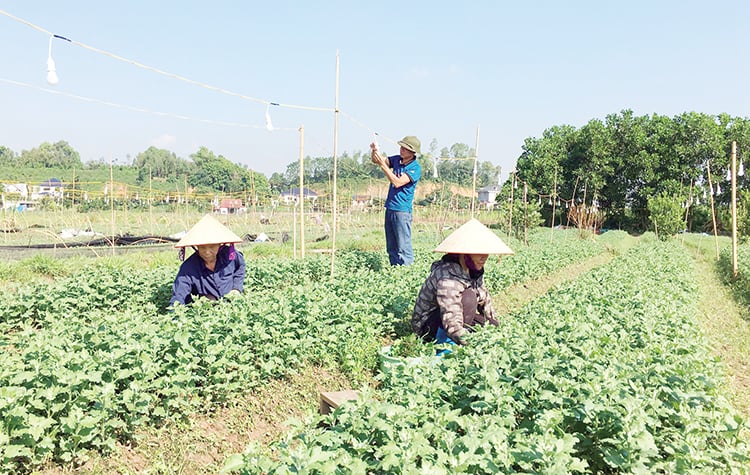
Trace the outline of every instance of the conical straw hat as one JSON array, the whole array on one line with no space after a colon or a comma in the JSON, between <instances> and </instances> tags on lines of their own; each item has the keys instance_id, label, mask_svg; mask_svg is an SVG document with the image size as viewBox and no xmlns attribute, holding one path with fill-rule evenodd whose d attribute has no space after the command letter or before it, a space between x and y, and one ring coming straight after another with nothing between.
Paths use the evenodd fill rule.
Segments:
<instances>
[{"instance_id":1,"label":"conical straw hat","mask_svg":"<svg viewBox=\"0 0 750 475\"><path fill-rule=\"evenodd\" d=\"M457 254L514 254L514 251L507 246L496 234L476 219L472 218L453 232L441 242L433 252L439 252Z\"/></svg>"},{"instance_id":2,"label":"conical straw hat","mask_svg":"<svg viewBox=\"0 0 750 475\"><path fill-rule=\"evenodd\" d=\"M192 227L186 235L181 238L179 242L175 244L175 248L212 244L216 244L237 243L243 240L208 213L201 220Z\"/></svg>"}]
</instances>

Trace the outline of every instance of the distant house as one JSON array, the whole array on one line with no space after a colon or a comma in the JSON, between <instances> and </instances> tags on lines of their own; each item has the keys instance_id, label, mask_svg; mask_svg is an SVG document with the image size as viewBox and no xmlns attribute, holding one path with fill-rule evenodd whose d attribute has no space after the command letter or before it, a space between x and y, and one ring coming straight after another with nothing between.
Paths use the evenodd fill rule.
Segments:
<instances>
[{"instance_id":1,"label":"distant house","mask_svg":"<svg viewBox=\"0 0 750 475\"><path fill-rule=\"evenodd\" d=\"M225 214L229 214L242 213L246 211L246 207L243 206L242 199L231 199L225 198L217 202L216 200L214 203L214 213Z\"/></svg>"},{"instance_id":2,"label":"distant house","mask_svg":"<svg viewBox=\"0 0 750 475\"><path fill-rule=\"evenodd\" d=\"M38 200L47 197L55 199L62 198L64 189L62 181L56 178L50 178L48 180L32 186L31 195L31 200Z\"/></svg>"},{"instance_id":3,"label":"distant house","mask_svg":"<svg viewBox=\"0 0 750 475\"><path fill-rule=\"evenodd\" d=\"M21 210L29 208L29 192L27 184L23 183L18 183L16 184L3 184L2 195L2 209L9 209L14 208Z\"/></svg>"},{"instance_id":4,"label":"distant house","mask_svg":"<svg viewBox=\"0 0 750 475\"><path fill-rule=\"evenodd\" d=\"M494 206L497 195L501 192L502 187L499 185L491 185L482 188L477 191L478 195L478 201L480 205L484 204L489 210Z\"/></svg>"},{"instance_id":5,"label":"distant house","mask_svg":"<svg viewBox=\"0 0 750 475\"><path fill-rule=\"evenodd\" d=\"M18 183L16 184L3 184L3 193L15 195L16 196L23 200L27 200L29 197L29 192L27 184L23 183Z\"/></svg>"},{"instance_id":6,"label":"distant house","mask_svg":"<svg viewBox=\"0 0 750 475\"><path fill-rule=\"evenodd\" d=\"M285 204L297 204L299 200L300 192L300 188L292 188L287 191L281 192L280 197L281 201ZM301 191L305 200L310 201L314 203L317 201L318 195L315 191L305 188Z\"/></svg>"}]
</instances>

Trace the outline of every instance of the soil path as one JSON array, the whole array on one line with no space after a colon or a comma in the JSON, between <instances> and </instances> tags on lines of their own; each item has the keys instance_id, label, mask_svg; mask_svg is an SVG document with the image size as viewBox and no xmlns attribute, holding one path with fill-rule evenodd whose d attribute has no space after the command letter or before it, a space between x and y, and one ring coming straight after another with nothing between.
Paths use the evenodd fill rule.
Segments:
<instances>
[{"instance_id":1,"label":"soil path","mask_svg":"<svg viewBox=\"0 0 750 475\"><path fill-rule=\"evenodd\" d=\"M730 291L722 282L716 271L715 261L712 256L694 255L696 278L700 287L701 294L698 306L698 318L704 333L714 353L721 361L727 376L730 394L728 398L734 407L743 414L745 418L750 419L750 309L736 302Z\"/></svg>"},{"instance_id":2,"label":"soil path","mask_svg":"<svg viewBox=\"0 0 750 475\"><path fill-rule=\"evenodd\" d=\"M538 279L517 284L506 289L501 293L493 297L492 301L494 309L501 313L510 313L519 309L528 302L542 295L548 291L553 287L576 279L581 275L607 263L614 258L614 254L610 253L604 253L589 259L564 268L552 274L549 274Z\"/></svg>"}]
</instances>

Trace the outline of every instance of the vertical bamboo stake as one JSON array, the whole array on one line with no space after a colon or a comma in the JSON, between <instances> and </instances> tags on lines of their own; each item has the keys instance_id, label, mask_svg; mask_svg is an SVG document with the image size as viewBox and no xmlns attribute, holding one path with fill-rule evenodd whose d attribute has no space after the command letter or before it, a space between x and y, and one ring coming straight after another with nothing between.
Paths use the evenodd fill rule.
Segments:
<instances>
[{"instance_id":1,"label":"vertical bamboo stake","mask_svg":"<svg viewBox=\"0 0 750 475\"><path fill-rule=\"evenodd\" d=\"M575 199L577 188L579 181L580 177L576 177L576 180L574 185L570 202L570 207L575 207L576 205ZM570 208L567 214L566 227L569 227L570 223L570 217L571 211Z\"/></svg>"},{"instance_id":2,"label":"vertical bamboo stake","mask_svg":"<svg viewBox=\"0 0 750 475\"><path fill-rule=\"evenodd\" d=\"M188 195L187 174L184 177L185 195L184 199L185 199L185 218L186 224L190 222L189 216Z\"/></svg>"},{"instance_id":3,"label":"vertical bamboo stake","mask_svg":"<svg viewBox=\"0 0 750 475\"><path fill-rule=\"evenodd\" d=\"M554 224L555 220L556 204L557 195L556 194L556 186L557 172L557 168L555 168L554 179L553 183L552 204L551 226L550 227L550 242L553 238Z\"/></svg>"},{"instance_id":4,"label":"vertical bamboo stake","mask_svg":"<svg viewBox=\"0 0 750 475\"><path fill-rule=\"evenodd\" d=\"M731 145L731 202L732 224L732 263L733 277L737 277L738 273L737 246L737 216L736 175L737 171L736 156L736 143L734 140Z\"/></svg>"},{"instance_id":5,"label":"vertical bamboo stake","mask_svg":"<svg viewBox=\"0 0 750 475\"><path fill-rule=\"evenodd\" d=\"M514 189L517 182L517 175L515 171L512 174L509 205L509 210L508 233L508 238L511 238L512 228L513 201Z\"/></svg>"},{"instance_id":6,"label":"vertical bamboo stake","mask_svg":"<svg viewBox=\"0 0 750 475\"><path fill-rule=\"evenodd\" d=\"M476 186L476 184L478 169L479 141L479 126L478 124L476 134L476 143L474 157L474 165L473 172L472 191L471 214L472 219L475 215Z\"/></svg>"},{"instance_id":7,"label":"vertical bamboo stake","mask_svg":"<svg viewBox=\"0 0 750 475\"><path fill-rule=\"evenodd\" d=\"M685 235L689 230L687 226L688 219L690 207L691 207L693 188L693 183L692 179L691 179L689 191L688 198L686 205L685 219L685 231L687 232L682 233L682 235L681 242L684 243Z\"/></svg>"},{"instance_id":8,"label":"vertical bamboo stake","mask_svg":"<svg viewBox=\"0 0 750 475\"><path fill-rule=\"evenodd\" d=\"M152 195L153 190L152 187L152 170L149 166L149 218L150 232L152 236L154 235L153 222L153 216Z\"/></svg>"},{"instance_id":9,"label":"vertical bamboo stake","mask_svg":"<svg viewBox=\"0 0 750 475\"><path fill-rule=\"evenodd\" d=\"M339 89L339 53L337 49L336 56L335 91L334 126L333 166L333 185L332 228L331 261L331 275L334 275L337 226L337 147L338 139Z\"/></svg>"},{"instance_id":10,"label":"vertical bamboo stake","mask_svg":"<svg viewBox=\"0 0 750 475\"><path fill-rule=\"evenodd\" d=\"M252 206L253 220L255 219L257 211L256 206L256 201L254 183L254 175L255 175L254 171L251 171L251 194Z\"/></svg>"},{"instance_id":11,"label":"vertical bamboo stake","mask_svg":"<svg viewBox=\"0 0 750 475\"><path fill-rule=\"evenodd\" d=\"M73 176L72 180L70 194L71 192L71 200L72 200L71 204L71 208L75 210L75 167L73 167Z\"/></svg>"},{"instance_id":12,"label":"vertical bamboo stake","mask_svg":"<svg viewBox=\"0 0 750 475\"><path fill-rule=\"evenodd\" d=\"M524 244L528 246L528 235L527 231L528 223L528 186L526 182L524 182L524 192L523 196L524 208L524 217L523 236Z\"/></svg>"},{"instance_id":13,"label":"vertical bamboo stake","mask_svg":"<svg viewBox=\"0 0 750 475\"><path fill-rule=\"evenodd\" d=\"M297 229L296 218L297 206L292 206L293 214L292 224L293 232L293 256L296 260L297 256Z\"/></svg>"},{"instance_id":14,"label":"vertical bamboo stake","mask_svg":"<svg viewBox=\"0 0 750 475\"><path fill-rule=\"evenodd\" d=\"M111 247L112 255L115 256L115 217L114 196L113 173L113 168L112 157L110 153L110 194L111 216L111 237L112 235L111 243Z\"/></svg>"},{"instance_id":15,"label":"vertical bamboo stake","mask_svg":"<svg viewBox=\"0 0 750 475\"><path fill-rule=\"evenodd\" d=\"M711 179L710 163L711 162L707 161L707 172L709 184L711 200L711 206L713 226L714 235L715 239L715 243L716 259L719 260L719 247L718 238L715 209L713 193L713 187Z\"/></svg>"},{"instance_id":16,"label":"vertical bamboo stake","mask_svg":"<svg viewBox=\"0 0 750 475\"><path fill-rule=\"evenodd\" d=\"M300 246L301 258L305 258L305 224L304 201L304 194L302 190L304 189L304 125L301 125L299 129L300 135L300 141L299 158L300 164L299 168L300 194Z\"/></svg>"}]
</instances>

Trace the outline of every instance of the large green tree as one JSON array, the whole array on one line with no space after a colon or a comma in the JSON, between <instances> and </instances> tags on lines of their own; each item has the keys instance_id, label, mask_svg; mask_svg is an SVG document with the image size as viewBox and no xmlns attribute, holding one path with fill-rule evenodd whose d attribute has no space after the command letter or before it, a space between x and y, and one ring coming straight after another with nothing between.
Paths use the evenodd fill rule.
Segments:
<instances>
[{"instance_id":1,"label":"large green tree","mask_svg":"<svg viewBox=\"0 0 750 475\"><path fill-rule=\"evenodd\" d=\"M191 155L195 168L188 177L189 184L200 189L228 193L255 191L256 194L270 190L267 180L262 180L254 173L232 162L220 155L218 156L205 147L201 147L197 152Z\"/></svg>"},{"instance_id":2,"label":"large green tree","mask_svg":"<svg viewBox=\"0 0 750 475\"><path fill-rule=\"evenodd\" d=\"M133 162L133 166L138 169L138 182L143 184L148 182L149 178L155 178L170 181L176 181L191 172L192 163L178 157L174 153L164 149L160 149L152 146L137 155Z\"/></svg>"},{"instance_id":3,"label":"large green tree","mask_svg":"<svg viewBox=\"0 0 750 475\"><path fill-rule=\"evenodd\" d=\"M59 141L52 144L44 141L40 146L29 150L23 150L20 155L19 160L19 164L23 164L24 167L43 168L82 168L82 164L79 153L74 149L65 141Z\"/></svg>"},{"instance_id":4,"label":"large green tree","mask_svg":"<svg viewBox=\"0 0 750 475\"><path fill-rule=\"evenodd\" d=\"M4 167L17 166L17 158L15 153L9 148L4 146L0 146L0 167Z\"/></svg>"}]
</instances>

